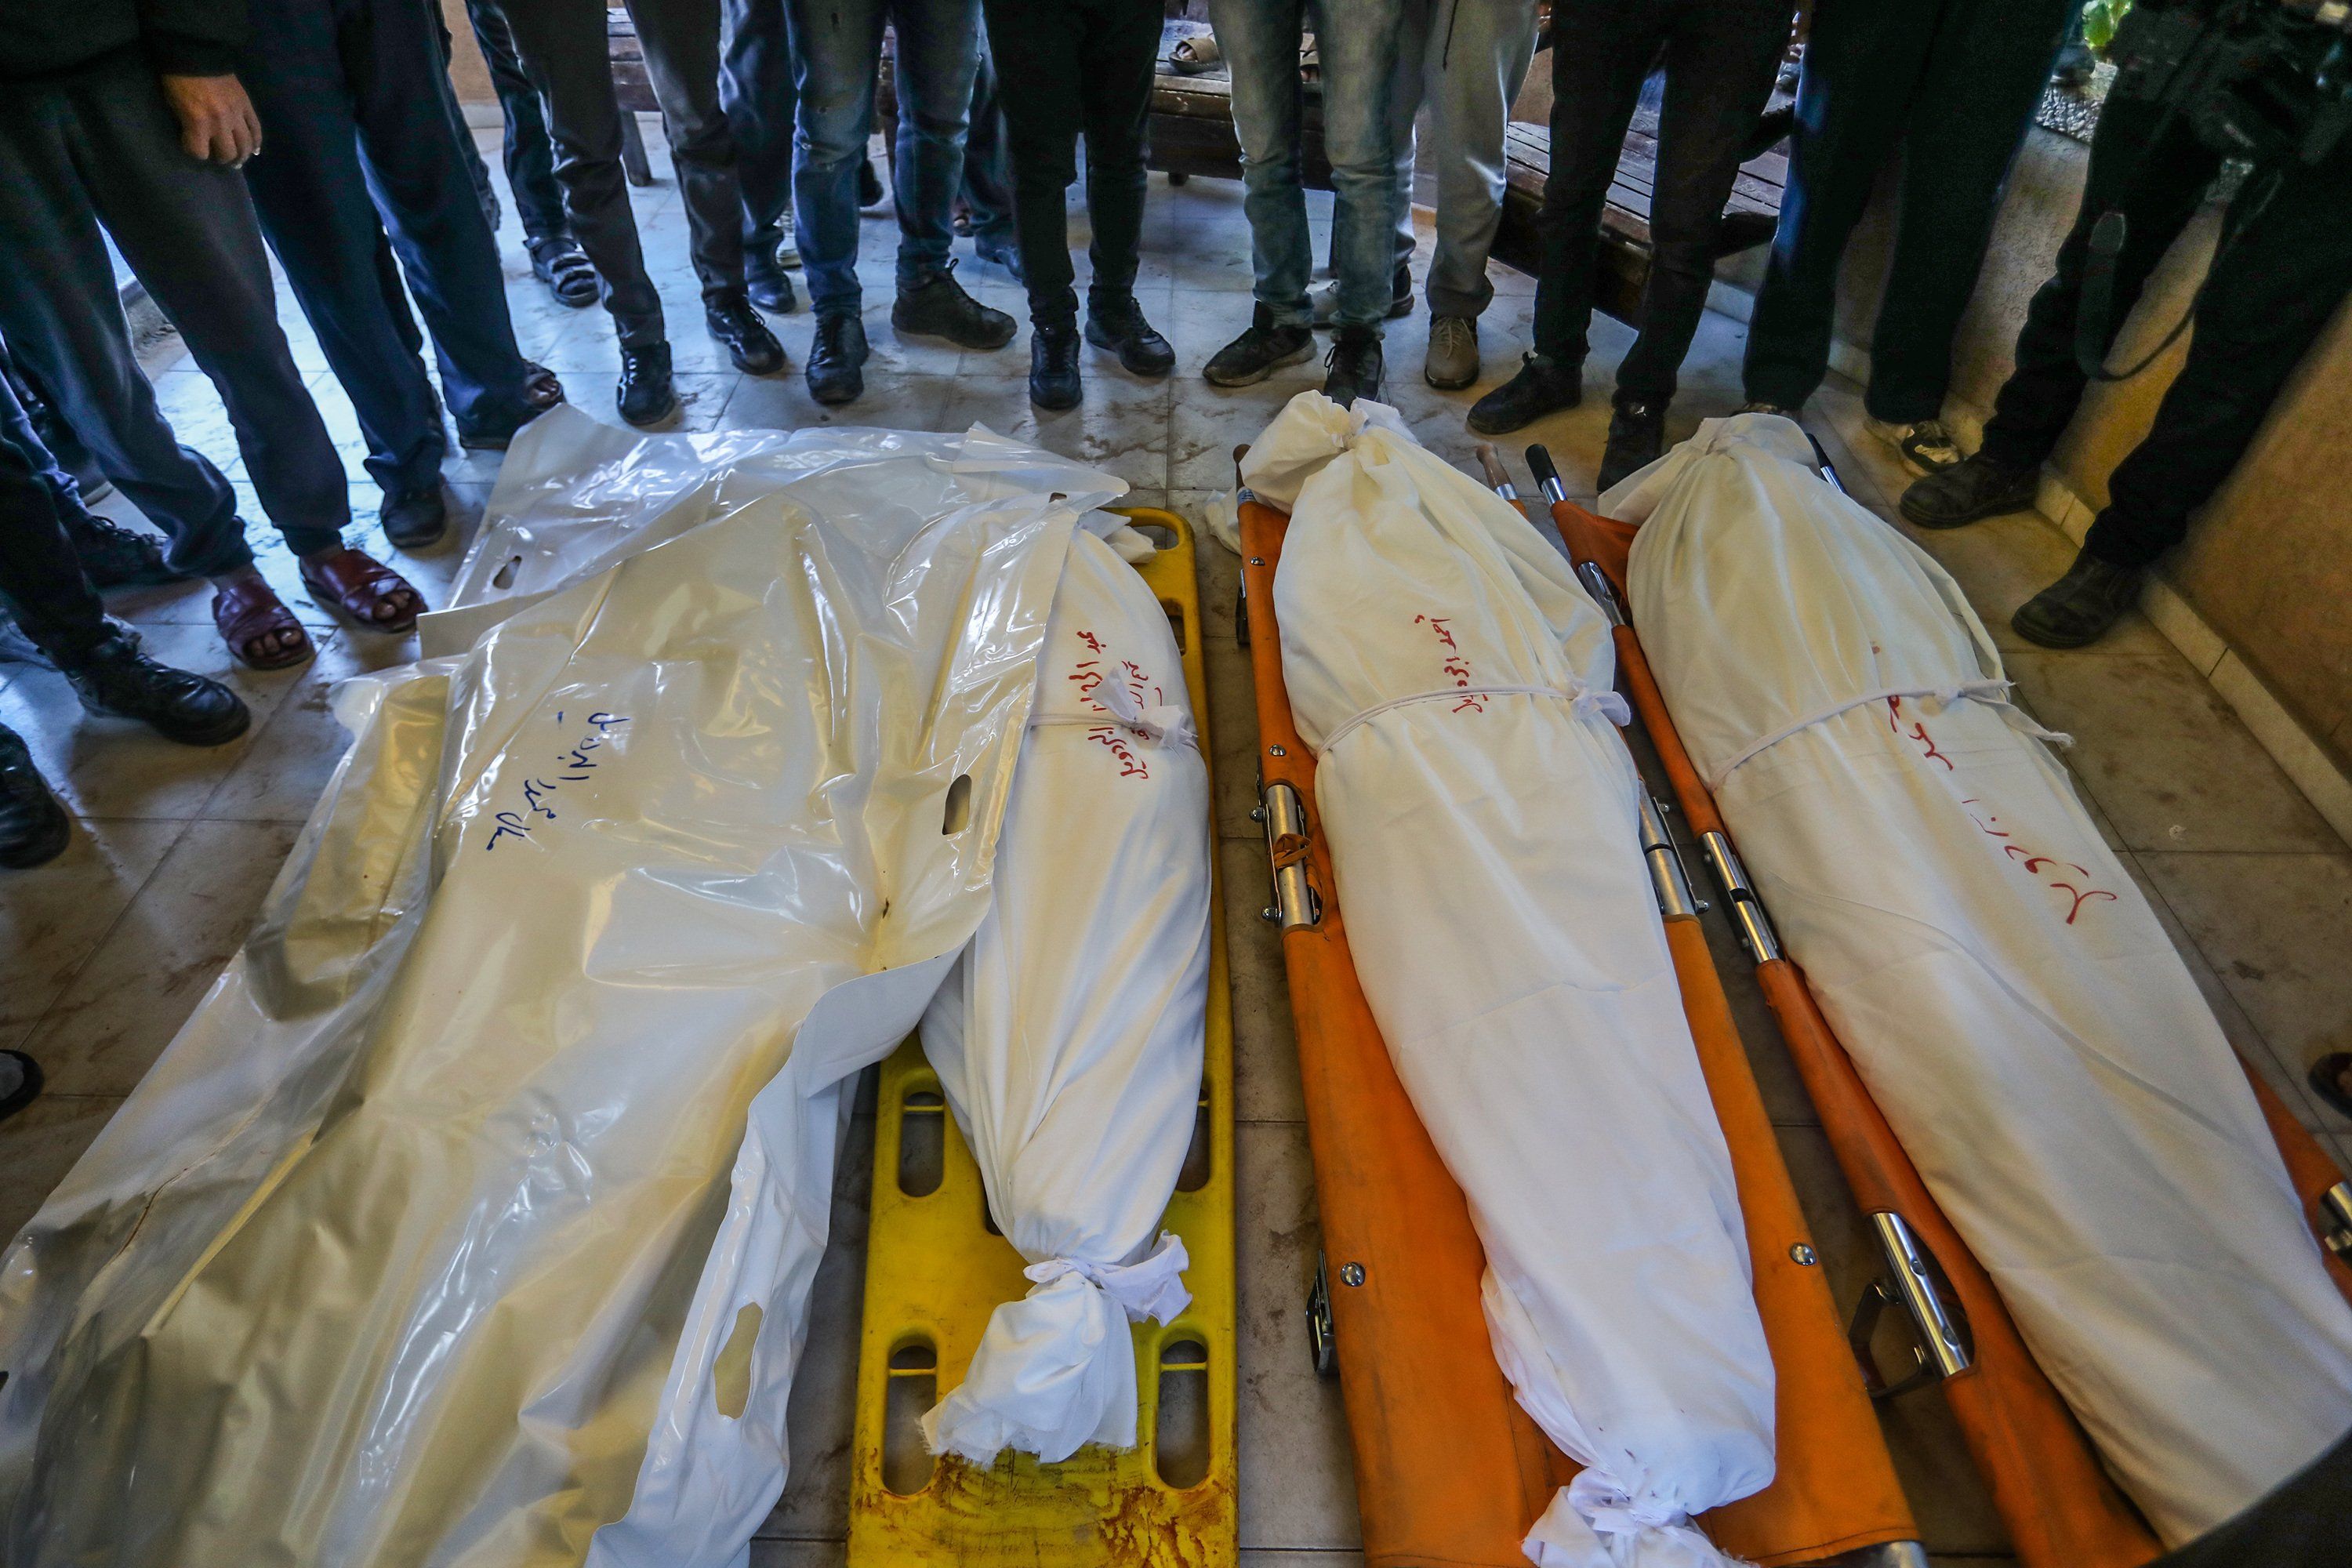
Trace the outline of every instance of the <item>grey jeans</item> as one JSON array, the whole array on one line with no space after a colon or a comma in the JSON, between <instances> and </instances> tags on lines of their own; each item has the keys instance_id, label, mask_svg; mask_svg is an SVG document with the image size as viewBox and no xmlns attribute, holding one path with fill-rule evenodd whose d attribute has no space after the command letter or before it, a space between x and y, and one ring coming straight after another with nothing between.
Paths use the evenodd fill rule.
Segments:
<instances>
[{"instance_id":1,"label":"grey jeans","mask_svg":"<svg viewBox=\"0 0 2352 1568\"><path fill-rule=\"evenodd\" d=\"M1431 314L1475 318L1494 294L1486 274L1488 253L1499 224L1505 190L1505 132L1509 112L1532 60L1536 28L1536 0L1403 0L1397 64L1389 107L1390 132L1395 150L1398 198L1396 262L1408 261L1416 243L1411 210L1417 153L1436 164L1436 246L1424 289ZM1430 112L1431 140L1416 148L1413 122L1425 103Z\"/></svg>"}]
</instances>

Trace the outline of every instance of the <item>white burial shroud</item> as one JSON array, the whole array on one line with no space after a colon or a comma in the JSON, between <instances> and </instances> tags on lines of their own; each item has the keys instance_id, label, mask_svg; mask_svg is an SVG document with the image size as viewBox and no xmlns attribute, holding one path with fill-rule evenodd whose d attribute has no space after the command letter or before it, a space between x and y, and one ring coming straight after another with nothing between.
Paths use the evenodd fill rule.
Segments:
<instances>
[{"instance_id":1,"label":"white burial shroud","mask_svg":"<svg viewBox=\"0 0 2352 1568\"><path fill-rule=\"evenodd\" d=\"M356 737L241 951L142 1083L0 1261L0 1559L13 1565L239 1568L257 1563L452 1568L729 1568L785 1482L785 1409L826 1226L845 1079L905 1037L980 921L1057 580L1076 518L1125 488L1080 466L991 437L830 431L640 438L558 408L518 437L465 579L465 652L341 689ZM941 831L962 777L966 821Z\"/></svg>"},{"instance_id":2,"label":"white burial shroud","mask_svg":"<svg viewBox=\"0 0 2352 1568\"><path fill-rule=\"evenodd\" d=\"M1275 586L1285 677L1300 734L1318 753L1317 798L1360 981L1417 1113L1465 1196L1488 1263L1483 1295L1496 1356L1525 1409L1584 1470L1537 1522L1526 1548L1537 1563L1590 1568L1675 1568L1727 1563L1689 1517L1761 1489L1773 1477L1774 1374L1757 1309L1730 1159L1704 1081L1638 839L1635 769L1618 732L1610 629L1559 554L1513 507L1419 447L1387 408L1360 402L1350 414L1311 392L1295 399L1247 454L1244 483L1291 514Z\"/></svg>"},{"instance_id":3,"label":"white burial shroud","mask_svg":"<svg viewBox=\"0 0 2352 1568\"><path fill-rule=\"evenodd\" d=\"M2352 1310L2331 1282L2239 1061L2128 870L2107 847L2038 729L2008 703L2001 659L1957 585L1927 554L1818 477L1802 431L1775 416L1721 419L1601 499L1612 515L1639 523L1629 570L1633 616L1685 742L1716 795L1760 895L1879 1107L2116 1476L2168 1543L2185 1542L2254 1501L2352 1426Z\"/></svg>"},{"instance_id":4,"label":"white burial shroud","mask_svg":"<svg viewBox=\"0 0 2352 1568\"><path fill-rule=\"evenodd\" d=\"M1210 953L1210 800L1177 647L1166 614L1146 583L1102 541L1083 531L1074 538L1041 659L1041 684L999 843L991 911L922 1021L922 1044L978 1163L998 1227L1029 1262L1030 1293L994 1310L964 1381L922 1420L930 1447L985 1466L1007 1446L1058 1462L1088 1442L1129 1449L1137 1442L1137 1363L1129 1320L1171 1321L1191 1299L1179 1278L1188 1260L1180 1239L1156 1231L1191 1144L1202 1080Z\"/></svg>"}]
</instances>

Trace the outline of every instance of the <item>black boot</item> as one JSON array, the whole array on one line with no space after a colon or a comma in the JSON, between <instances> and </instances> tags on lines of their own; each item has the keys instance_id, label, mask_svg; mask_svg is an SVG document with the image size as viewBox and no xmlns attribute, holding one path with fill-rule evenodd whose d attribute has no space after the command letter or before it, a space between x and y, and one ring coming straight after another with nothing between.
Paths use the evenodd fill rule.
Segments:
<instances>
[{"instance_id":1,"label":"black boot","mask_svg":"<svg viewBox=\"0 0 2352 1568\"><path fill-rule=\"evenodd\" d=\"M1213 355L1202 370L1203 378L1213 385L1237 387L1261 383L1277 368L1307 361L1313 353L1313 331L1308 325L1276 325L1270 308L1261 302L1255 305L1252 326Z\"/></svg>"},{"instance_id":2,"label":"black boot","mask_svg":"<svg viewBox=\"0 0 2352 1568\"><path fill-rule=\"evenodd\" d=\"M624 421L641 427L657 424L672 416L677 407L671 374L671 349L667 342L640 346L621 346L622 367L616 389L616 405Z\"/></svg>"},{"instance_id":3,"label":"black boot","mask_svg":"<svg viewBox=\"0 0 2352 1568\"><path fill-rule=\"evenodd\" d=\"M1081 400L1082 387L1079 362L1079 332L1074 321L1034 322L1032 333L1032 360L1028 384L1031 402L1041 410L1060 411L1075 407Z\"/></svg>"},{"instance_id":4,"label":"black boot","mask_svg":"<svg viewBox=\"0 0 2352 1568\"><path fill-rule=\"evenodd\" d=\"M782 370L786 362L783 349L745 296L730 296L706 302L706 321L712 338L727 349L733 364L745 374L765 375Z\"/></svg>"},{"instance_id":5,"label":"black boot","mask_svg":"<svg viewBox=\"0 0 2352 1568\"><path fill-rule=\"evenodd\" d=\"M1172 369L1176 356L1168 340L1150 326L1131 295L1098 300L1089 300L1085 336L1095 346L1115 351L1123 367L1135 375L1154 377L1166 374Z\"/></svg>"},{"instance_id":6,"label":"black boot","mask_svg":"<svg viewBox=\"0 0 2352 1568\"><path fill-rule=\"evenodd\" d=\"M1018 330L1011 314L984 306L969 295L953 279L951 264L924 283L898 292L890 318L895 330L902 333L940 337L968 350L991 350L1007 345Z\"/></svg>"},{"instance_id":7,"label":"black boot","mask_svg":"<svg viewBox=\"0 0 2352 1568\"><path fill-rule=\"evenodd\" d=\"M1471 431L1491 436L1511 433L1547 415L1577 406L1581 401L1581 362L1569 362L1530 350L1524 357L1520 370L1509 380L1475 401L1465 420Z\"/></svg>"},{"instance_id":8,"label":"black boot","mask_svg":"<svg viewBox=\"0 0 2352 1568\"><path fill-rule=\"evenodd\" d=\"M186 580L192 574L177 571L167 565L160 541L85 510L75 512L58 509L76 555L94 587L103 590L118 587L162 585Z\"/></svg>"},{"instance_id":9,"label":"black boot","mask_svg":"<svg viewBox=\"0 0 2352 1568\"><path fill-rule=\"evenodd\" d=\"M2011 624L2017 634L2038 645L2054 648L2077 648L2095 641L2136 605L2144 574L2143 568L2115 564L2084 551L2080 552L2067 573L2058 582L2032 598L2014 614Z\"/></svg>"},{"instance_id":10,"label":"black boot","mask_svg":"<svg viewBox=\"0 0 2352 1568\"><path fill-rule=\"evenodd\" d=\"M1907 486L1899 502L1900 514L1918 527L1939 530L1956 528L1990 516L2029 510L2033 506L2038 486L2038 467L2013 468L1998 463L1980 451L1956 465L1917 479Z\"/></svg>"},{"instance_id":11,"label":"black boot","mask_svg":"<svg viewBox=\"0 0 2352 1568\"><path fill-rule=\"evenodd\" d=\"M70 838L68 816L47 788L22 739L13 731L0 725L0 868L20 869L40 865L61 854Z\"/></svg>"},{"instance_id":12,"label":"black boot","mask_svg":"<svg viewBox=\"0 0 2352 1568\"><path fill-rule=\"evenodd\" d=\"M404 551L422 549L437 542L446 531L446 508L438 481L417 489L387 495L380 510L380 521L390 543Z\"/></svg>"},{"instance_id":13,"label":"black boot","mask_svg":"<svg viewBox=\"0 0 2352 1568\"><path fill-rule=\"evenodd\" d=\"M820 404L833 405L852 402L863 394L862 366L870 352L861 319L856 312L837 311L820 314L804 374L812 397Z\"/></svg>"},{"instance_id":14,"label":"black boot","mask_svg":"<svg viewBox=\"0 0 2352 1568\"><path fill-rule=\"evenodd\" d=\"M1605 492L1621 480L1656 459L1663 450L1665 405L1619 393L1613 400L1613 412L1597 481L1597 489Z\"/></svg>"},{"instance_id":15,"label":"black boot","mask_svg":"<svg viewBox=\"0 0 2352 1568\"><path fill-rule=\"evenodd\" d=\"M751 301L761 310L775 314L791 314L798 309L797 294L788 274L775 259L772 253L747 255L745 268L747 292Z\"/></svg>"},{"instance_id":16,"label":"black boot","mask_svg":"<svg viewBox=\"0 0 2352 1568\"><path fill-rule=\"evenodd\" d=\"M1383 382L1383 342L1374 328L1351 326L1339 329L1332 348L1326 359L1327 377L1325 395L1342 407L1349 407L1359 397L1376 402L1381 395Z\"/></svg>"},{"instance_id":17,"label":"black boot","mask_svg":"<svg viewBox=\"0 0 2352 1568\"><path fill-rule=\"evenodd\" d=\"M129 629L121 628L81 656L60 666L88 711L102 716L134 719L146 723L165 738L186 745L211 746L224 743L247 731L250 716L243 701L227 686L195 674L165 666L146 656Z\"/></svg>"}]
</instances>

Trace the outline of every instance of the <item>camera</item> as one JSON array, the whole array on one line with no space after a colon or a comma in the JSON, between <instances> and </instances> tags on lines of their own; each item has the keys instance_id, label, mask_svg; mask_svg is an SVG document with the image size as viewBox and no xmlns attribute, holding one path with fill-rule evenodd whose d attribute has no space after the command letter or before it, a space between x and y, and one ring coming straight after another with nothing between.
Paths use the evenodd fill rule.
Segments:
<instances>
[{"instance_id":1,"label":"camera","mask_svg":"<svg viewBox=\"0 0 2352 1568\"><path fill-rule=\"evenodd\" d=\"M2229 158L2316 164L2340 153L2352 137L2352 0L2140 0L2117 30L2109 52L2119 70L2110 95L2155 102L2185 118L2206 145Z\"/></svg>"}]
</instances>

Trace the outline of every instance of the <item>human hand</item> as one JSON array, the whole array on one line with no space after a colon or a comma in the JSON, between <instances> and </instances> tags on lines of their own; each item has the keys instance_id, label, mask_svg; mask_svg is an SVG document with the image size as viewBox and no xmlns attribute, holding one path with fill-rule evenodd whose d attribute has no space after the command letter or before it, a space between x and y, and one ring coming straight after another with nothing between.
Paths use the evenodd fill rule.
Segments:
<instances>
[{"instance_id":1,"label":"human hand","mask_svg":"<svg viewBox=\"0 0 2352 1568\"><path fill-rule=\"evenodd\" d=\"M249 99L236 75L214 76L163 75L160 79L164 96L181 126L183 145L193 157L238 169L261 149L261 125Z\"/></svg>"}]
</instances>

